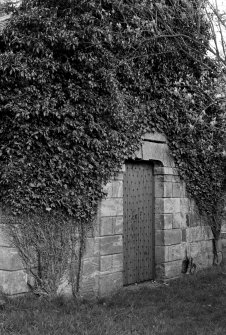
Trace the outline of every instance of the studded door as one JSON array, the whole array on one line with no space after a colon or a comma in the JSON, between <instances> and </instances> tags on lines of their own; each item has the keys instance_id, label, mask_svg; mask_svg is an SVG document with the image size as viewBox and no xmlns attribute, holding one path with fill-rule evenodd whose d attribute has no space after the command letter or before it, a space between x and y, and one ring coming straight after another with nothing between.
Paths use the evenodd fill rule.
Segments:
<instances>
[{"instance_id":1,"label":"studded door","mask_svg":"<svg viewBox=\"0 0 226 335\"><path fill-rule=\"evenodd\" d=\"M153 165L146 163L141 163L131 162L126 164L126 170L124 178L123 213L124 211L123 226L124 273L124 285L146 281L154 278L154 255L153 208Z\"/></svg>"}]
</instances>

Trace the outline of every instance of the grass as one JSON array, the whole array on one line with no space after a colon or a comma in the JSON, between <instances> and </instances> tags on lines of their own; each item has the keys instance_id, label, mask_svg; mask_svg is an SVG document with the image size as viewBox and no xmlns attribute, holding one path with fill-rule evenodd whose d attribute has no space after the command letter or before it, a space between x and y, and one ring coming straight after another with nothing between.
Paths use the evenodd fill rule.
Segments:
<instances>
[{"instance_id":1,"label":"grass","mask_svg":"<svg viewBox=\"0 0 226 335\"><path fill-rule=\"evenodd\" d=\"M48 301L42 298L28 297L22 297L8 300L5 308L0 315L0 335L7 335L80 335L117 335L153 335L163 334L170 335L191 335L195 334L202 335L213 335L226 334L226 275L215 269L207 272L201 272L194 276L186 276L182 279L173 281L166 285L162 284L157 287L143 287L129 290L123 289L112 297L95 301L80 301L58 298L52 301Z\"/></svg>"}]
</instances>

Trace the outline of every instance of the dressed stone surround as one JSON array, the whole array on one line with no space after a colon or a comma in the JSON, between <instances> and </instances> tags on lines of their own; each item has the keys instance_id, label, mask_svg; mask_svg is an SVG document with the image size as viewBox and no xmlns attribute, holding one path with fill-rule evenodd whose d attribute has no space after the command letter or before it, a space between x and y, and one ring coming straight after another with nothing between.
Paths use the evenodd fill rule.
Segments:
<instances>
[{"instance_id":1,"label":"dressed stone surround","mask_svg":"<svg viewBox=\"0 0 226 335\"><path fill-rule=\"evenodd\" d=\"M181 275L182 263L186 252L188 257L192 257L197 269L207 268L213 264L213 237L210 228L205 220L198 215L194 201L190 200L186 193L185 185L180 179L173 160L170 155L166 139L162 134L147 134L143 139L141 147L134 158L145 161L154 161L154 195L155 257L155 269L156 279L167 280ZM98 209L97 220L93 235L87 238L86 251L82 261L81 295L89 295L104 296L123 286L123 177L126 165L124 165L120 173L112 178L104 188L107 193L106 198L101 201ZM26 283L27 275L19 258L16 249L11 247L4 237L1 228L0 233L0 285L7 294L16 294L28 291ZM59 293L70 293L70 288L65 281L59 289ZM1 227L5 223L1 220Z\"/></svg>"}]
</instances>

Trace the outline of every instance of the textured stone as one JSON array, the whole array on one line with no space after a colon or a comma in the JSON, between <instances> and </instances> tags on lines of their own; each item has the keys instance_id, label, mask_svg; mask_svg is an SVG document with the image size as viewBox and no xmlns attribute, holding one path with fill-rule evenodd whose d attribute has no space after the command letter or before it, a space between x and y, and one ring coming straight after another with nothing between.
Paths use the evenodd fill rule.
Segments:
<instances>
[{"instance_id":1,"label":"textured stone","mask_svg":"<svg viewBox=\"0 0 226 335\"><path fill-rule=\"evenodd\" d=\"M190 213L189 214L189 226L192 227L196 227L201 225L201 219L200 215L196 212L192 212Z\"/></svg>"},{"instance_id":2,"label":"textured stone","mask_svg":"<svg viewBox=\"0 0 226 335\"><path fill-rule=\"evenodd\" d=\"M15 271L4 271L0 270L0 285L3 292L7 294L12 295L29 292L29 290L27 284L27 275L23 270Z\"/></svg>"},{"instance_id":3,"label":"textured stone","mask_svg":"<svg viewBox=\"0 0 226 335\"><path fill-rule=\"evenodd\" d=\"M100 235L102 236L107 235L111 235L122 234L123 230L123 217L121 216L117 216L119 217L102 217L100 221Z\"/></svg>"},{"instance_id":4,"label":"textured stone","mask_svg":"<svg viewBox=\"0 0 226 335\"><path fill-rule=\"evenodd\" d=\"M86 276L91 276L96 275L99 270L99 257L89 257L91 258L84 259L83 262L82 275L88 277Z\"/></svg>"},{"instance_id":5,"label":"textured stone","mask_svg":"<svg viewBox=\"0 0 226 335\"><path fill-rule=\"evenodd\" d=\"M181 197L181 184L179 183L173 183L172 186L172 197L179 198Z\"/></svg>"},{"instance_id":6,"label":"textured stone","mask_svg":"<svg viewBox=\"0 0 226 335\"><path fill-rule=\"evenodd\" d=\"M167 229L172 229L173 225L173 214L155 214L155 226L156 230Z\"/></svg>"},{"instance_id":7,"label":"textured stone","mask_svg":"<svg viewBox=\"0 0 226 335\"><path fill-rule=\"evenodd\" d=\"M164 263L161 264L156 267L156 272L157 278L162 279L169 279L178 277L181 275L182 261L178 260L179 261L175 261Z\"/></svg>"},{"instance_id":8,"label":"textured stone","mask_svg":"<svg viewBox=\"0 0 226 335\"><path fill-rule=\"evenodd\" d=\"M181 213L185 214L189 212L189 199L187 198L181 198L180 201L180 211L177 212L183 212Z\"/></svg>"},{"instance_id":9,"label":"textured stone","mask_svg":"<svg viewBox=\"0 0 226 335\"><path fill-rule=\"evenodd\" d=\"M123 214L123 198L111 198L109 199L103 199L101 202L100 213L101 217L114 216L122 216Z\"/></svg>"},{"instance_id":10,"label":"textured stone","mask_svg":"<svg viewBox=\"0 0 226 335\"><path fill-rule=\"evenodd\" d=\"M156 178L155 181L155 189L154 194L156 198L162 198L164 194L164 183L161 179L160 181L160 178Z\"/></svg>"},{"instance_id":11,"label":"textured stone","mask_svg":"<svg viewBox=\"0 0 226 335\"><path fill-rule=\"evenodd\" d=\"M186 228L182 229L182 242L186 242L187 240Z\"/></svg>"},{"instance_id":12,"label":"textured stone","mask_svg":"<svg viewBox=\"0 0 226 335\"><path fill-rule=\"evenodd\" d=\"M182 234L181 229L174 229L172 230L162 230L156 231L156 245L174 245L178 244L182 242Z\"/></svg>"},{"instance_id":13,"label":"textured stone","mask_svg":"<svg viewBox=\"0 0 226 335\"><path fill-rule=\"evenodd\" d=\"M186 229L186 238L187 242L200 241L206 240L213 239L212 231L211 230L210 226L199 226L197 227L191 227Z\"/></svg>"},{"instance_id":14,"label":"textured stone","mask_svg":"<svg viewBox=\"0 0 226 335\"><path fill-rule=\"evenodd\" d=\"M165 246L155 246L155 260L156 264L159 264L166 261L166 251Z\"/></svg>"},{"instance_id":15,"label":"textured stone","mask_svg":"<svg viewBox=\"0 0 226 335\"><path fill-rule=\"evenodd\" d=\"M155 212L156 214L160 214L164 213L164 199L162 198L156 198L155 201Z\"/></svg>"},{"instance_id":16,"label":"textured stone","mask_svg":"<svg viewBox=\"0 0 226 335\"><path fill-rule=\"evenodd\" d=\"M208 240L206 241L199 241L190 243L190 252L189 256L193 257L194 258L201 254L205 255L205 253L213 253L213 245L212 240Z\"/></svg>"},{"instance_id":17,"label":"textured stone","mask_svg":"<svg viewBox=\"0 0 226 335\"><path fill-rule=\"evenodd\" d=\"M167 214L168 213L175 213L180 212L180 198L156 198L155 201L155 213L159 214L163 213Z\"/></svg>"},{"instance_id":18,"label":"textured stone","mask_svg":"<svg viewBox=\"0 0 226 335\"><path fill-rule=\"evenodd\" d=\"M95 238L87 238L86 241L86 246L85 251L84 258L87 258L97 256L99 255L99 238L97 237L93 237Z\"/></svg>"},{"instance_id":19,"label":"textured stone","mask_svg":"<svg viewBox=\"0 0 226 335\"><path fill-rule=\"evenodd\" d=\"M6 232L5 231L5 226L4 224L0 224L0 247L3 246L8 247L12 247L12 243L10 242L10 238L8 237Z\"/></svg>"},{"instance_id":20,"label":"textured stone","mask_svg":"<svg viewBox=\"0 0 226 335\"><path fill-rule=\"evenodd\" d=\"M171 167L175 167L175 164L172 157L171 157L169 148L168 148L167 144L163 143L157 143L144 141L142 144L142 149L143 157L141 157L145 160L155 160L160 161L162 162L164 166Z\"/></svg>"},{"instance_id":21,"label":"textured stone","mask_svg":"<svg viewBox=\"0 0 226 335\"><path fill-rule=\"evenodd\" d=\"M158 179L155 182L155 196L156 198L160 197L161 198L171 198L172 196L172 182L163 182Z\"/></svg>"},{"instance_id":22,"label":"textured stone","mask_svg":"<svg viewBox=\"0 0 226 335\"><path fill-rule=\"evenodd\" d=\"M123 245L122 240L122 236L120 235L116 235L112 236L105 236L100 238L100 254L103 255L107 255L119 253L122 253Z\"/></svg>"},{"instance_id":23,"label":"textured stone","mask_svg":"<svg viewBox=\"0 0 226 335\"><path fill-rule=\"evenodd\" d=\"M12 271L24 269L24 266L16 248L2 247L0 249L0 270L3 270Z\"/></svg>"},{"instance_id":24,"label":"textured stone","mask_svg":"<svg viewBox=\"0 0 226 335\"><path fill-rule=\"evenodd\" d=\"M100 271L103 272L115 272L122 271L123 269L123 254L115 254L113 255L101 256L100 263Z\"/></svg>"},{"instance_id":25,"label":"textured stone","mask_svg":"<svg viewBox=\"0 0 226 335\"><path fill-rule=\"evenodd\" d=\"M183 198L187 198L187 195L186 186L185 182L181 181L180 183L181 187L181 192L180 197Z\"/></svg>"},{"instance_id":26,"label":"textured stone","mask_svg":"<svg viewBox=\"0 0 226 335\"><path fill-rule=\"evenodd\" d=\"M99 279L99 292L100 296L103 296L108 295L111 293L112 293L117 290L123 286L123 276L122 272L116 272L109 274L101 275Z\"/></svg>"},{"instance_id":27,"label":"textured stone","mask_svg":"<svg viewBox=\"0 0 226 335\"><path fill-rule=\"evenodd\" d=\"M86 277L82 277L82 279L80 285L79 292L82 297L92 298L98 296L99 292L99 275L96 274L96 275Z\"/></svg>"},{"instance_id":28,"label":"textured stone","mask_svg":"<svg viewBox=\"0 0 226 335\"><path fill-rule=\"evenodd\" d=\"M121 180L113 180L108 183L103 187L103 191L107 193L107 198L118 198L123 197L123 181Z\"/></svg>"},{"instance_id":29,"label":"textured stone","mask_svg":"<svg viewBox=\"0 0 226 335\"><path fill-rule=\"evenodd\" d=\"M178 245L162 246L156 246L155 249L155 256L156 262L157 264L165 262L168 262L176 260L182 260L184 256L185 250L185 244L176 244Z\"/></svg>"},{"instance_id":30,"label":"textured stone","mask_svg":"<svg viewBox=\"0 0 226 335\"><path fill-rule=\"evenodd\" d=\"M190 244L190 255L193 259L193 260L199 270L200 269L205 268L212 265L213 263L213 254L212 241L198 241Z\"/></svg>"},{"instance_id":31,"label":"textured stone","mask_svg":"<svg viewBox=\"0 0 226 335\"><path fill-rule=\"evenodd\" d=\"M179 260L183 258L184 254L184 248L182 244L178 244L176 245L166 246L166 261L171 262L169 261Z\"/></svg>"},{"instance_id":32,"label":"textured stone","mask_svg":"<svg viewBox=\"0 0 226 335\"><path fill-rule=\"evenodd\" d=\"M186 226L186 216L181 212L173 214L173 222L172 227L175 228L185 228Z\"/></svg>"}]
</instances>

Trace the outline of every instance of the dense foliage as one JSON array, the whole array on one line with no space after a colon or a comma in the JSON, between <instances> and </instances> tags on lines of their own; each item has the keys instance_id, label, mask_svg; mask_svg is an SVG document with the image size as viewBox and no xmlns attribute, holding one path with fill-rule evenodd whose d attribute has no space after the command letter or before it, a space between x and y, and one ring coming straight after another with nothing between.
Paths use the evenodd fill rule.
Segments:
<instances>
[{"instance_id":1,"label":"dense foliage","mask_svg":"<svg viewBox=\"0 0 226 335\"><path fill-rule=\"evenodd\" d=\"M209 28L202 11L203 1L151 0L142 1L128 0L80 0L74 1L66 0L26 1L15 12L0 40L0 172L0 197L3 205L15 214L50 212L67 220L71 218L80 226L90 225L99 199L103 197L102 186L127 158L132 156L139 145L141 134L147 131L160 131L166 134L172 154L176 161L181 175L187 183L189 193L195 198L200 210L209 214L213 228L219 226L215 221L222 193L223 171L223 142L225 123L224 111L214 95L217 75L215 64L206 54L209 37Z\"/></svg>"}]
</instances>

